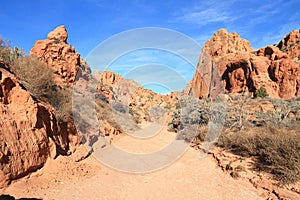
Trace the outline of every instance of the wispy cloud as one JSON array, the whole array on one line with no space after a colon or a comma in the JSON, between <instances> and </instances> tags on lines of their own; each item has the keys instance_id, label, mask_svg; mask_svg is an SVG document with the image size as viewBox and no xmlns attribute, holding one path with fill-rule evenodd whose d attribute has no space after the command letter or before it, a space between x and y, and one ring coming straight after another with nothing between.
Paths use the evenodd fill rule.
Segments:
<instances>
[{"instance_id":1,"label":"wispy cloud","mask_svg":"<svg viewBox=\"0 0 300 200\"><path fill-rule=\"evenodd\" d=\"M216 9L210 8L205 10L196 11L189 13L184 14L183 16L178 19L180 19L187 22L192 22L197 24L201 26L209 23L216 22L224 22L232 18L225 12L220 12Z\"/></svg>"},{"instance_id":2,"label":"wispy cloud","mask_svg":"<svg viewBox=\"0 0 300 200\"><path fill-rule=\"evenodd\" d=\"M233 21L237 19L237 16L232 15L230 11L231 7L234 2L235 1L223 1L214 0L210 1L205 1L197 4L192 7L186 8L180 13L178 13L178 15L175 19L176 22L179 22L195 24L199 26L204 26L208 24L215 23L225 23Z\"/></svg>"},{"instance_id":3,"label":"wispy cloud","mask_svg":"<svg viewBox=\"0 0 300 200\"><path fill-rule=\"evenodd\" d=\"M229 1L212 0L194 4L190 4L189 6L183 8L174 18L175 23L179 22L185 25L189 24L196 29L203 30L202 35L194 36L194 38L201 46L212 36L214 32L221 28L225 28L230 31L239 33L241 37L249 40L255 49L256 48L270 44L277 43L281 38L292 30L299 28L299 24L300 12L292 12L290 13L282 11L289 10L295 10L295 5L297 0L284 1L284 0L273 1L269 0L264 1L256 0L249 1L246 7L244 2L235 0Z\"/></svg>"},{"instance_id":4,"label":"wispy cloud","mask_svg":"<svg viewBox=\"0 0 300 200\"><path fill-rule=\"evenodd\" d=\"M272 45L278 43L284 36L290 32L295 29L300 29L299 19L300 17L300 13L295 13L287 19L285 24L282 24L277 27L273 27L275 28L264 33L265 34L258 38L256 38L253 42L254 49L255 48L257 48L268 45Z\"/></svg>"}]
</instances>

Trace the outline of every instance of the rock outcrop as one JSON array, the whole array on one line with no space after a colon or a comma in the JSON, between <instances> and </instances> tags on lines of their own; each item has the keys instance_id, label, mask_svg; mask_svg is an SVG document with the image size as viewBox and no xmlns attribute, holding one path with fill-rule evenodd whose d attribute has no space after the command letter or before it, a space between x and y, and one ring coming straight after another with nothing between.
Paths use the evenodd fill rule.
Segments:
<instances>
[{"instance_id":1,"label":"rock outcrop","mask_svg":"<svg viewBox=\"0 0 300 200\"><path fill-rule=\"evenodd\" d=\"M71 130L67 123L59 123L56 118L54 109L49 105L36 101L24 88L15 77L15 76L3 68L0 68L0 128L0 188L6 185L12 180L22 177L31 172L43 166L49 156L53 158L60 154L67 154L69 150L74 148L79 143L79 139L76 135L76 130Z\"/></svg>"},{"instance_id":2,"label":"rock outcrop","mask_svg":"<svg viewBox=\"0 0 300 200\"><path fill-rule=\"evenodd\" d=\"M270 96L276 98L290 98L299 96L300 76L299 67L299 63L289 56L295 53L282 52L277 46L268 46L255 51L247 40L242 39L238 33L228 33L225 29L221 29L209 40L204 45L195 74L191 82L185 90L185 94L193 95L200 99L209 97L214 98L220 93L237 93L246 94L254 96L259 88L264 87ZM298 44L299 38L295 36L292 41ZM288 42L280 42L283 44ZM278 46L283 46L279 44Z\"/></svg>"},{"instance_id":3,"label":"rock outcrop","mask_svg":"<svg viewBox=\"0 0 300 200\"><path fill-rule=\"evenodd\" d=\"M300 62L300 30L293 30L293 31L286 35L276 46L282 51L288 54L290 58L296 61Z\"/></svg>"},{"instance_id":4,"label":"rock outcrop","mask_svg":"<svg viewBox=\"0 0 300 200\"><path fill-rule=\"evenodd\" d=\"M43 166L49 157L54 158L59 154L66 155L74 152L81 141L76 129L74 120L70 117L63 120L58 117L59 111L50 104L37 99L27 90L11 72L14 67L0 61L0 127L0 187L4 186L12 180L20 178L33 171ZM38 57L40 61L44 63L53 70L53 76L57 85L56 90L69 90L78 80L84 87L91 78L91 72L90 68L87 64L75 50L74 48L67 43L68 34L64 26L60 26L48 34L48 39L37 41L29 54ZM69 95L64 98L71 98Z\"/></svg>"},{"instance_id":5,"label":"rock outcrop","mask_svg":"<svg viewBox=\"0 0 300 200\"><path fill-rule=\"evenodd\" d=\"M72 85L77 80L81 77L85 79L89 79L91 71L87 63L81 58L80 54L76 52L74 47L73 47L67 43L68 34L64 26L60 26L48 34L48 39L35 41L36 42L30 53L32 55L36 56L43 62L53 69L56 75L56 82L60 83L64 83Z\"/></svg>"}]
</instances>

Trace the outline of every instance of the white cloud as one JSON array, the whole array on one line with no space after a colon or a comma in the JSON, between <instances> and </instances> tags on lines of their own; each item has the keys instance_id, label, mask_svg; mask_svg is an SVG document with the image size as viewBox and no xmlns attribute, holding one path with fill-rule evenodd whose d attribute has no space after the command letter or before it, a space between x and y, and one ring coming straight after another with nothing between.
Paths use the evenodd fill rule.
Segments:
<instances>
[{"instance_id":1,"label":"white cloud","mask_svg":"<svg viewBox=\"0 0 300 200\"><path fill-rule=\"evenodd\" d=\"M265 33L262 37L258 38L258 40L254 42L254 47L257 48L269 45L277 44L284 36L290 32L295 29L300 29L300 26L299 21L300 15L299 13L295 13L288 19L286 24L283 24L277 27L276 31L273 30Z\"/></svg>"},{"instance_id":2,"label":"white cloud","mask_svg":"<svg viewBox=\"0 0 300 200\"><path fill-rule=\"evenodd\" d=\"M192 22L197 24L201 26L209 23L216 22L224 22L230 19L230 16L225 12L219 12L218 10L210 8L210 9L203 10L199 11L196 11L189 13L184 14L181 18L181 20L188 22Z\"/></svg>"},{"instance_id":3,"label":"white cloud","mask_svg":"<svg viewBox=\"0 0 300 200\"><path fill-rule=\"evenodd\" d=\"M198 4L192 7L184 9L183 13L180 13L178 17L174 20L177 21L187 23L196 24L199 26L204 26L211 23L224 23L231 22L237 19L237 16L235 16L230 12L232 4L236 1L222 1L214 0L212 1L205 1Z\"/></svg>"}]
</instances>

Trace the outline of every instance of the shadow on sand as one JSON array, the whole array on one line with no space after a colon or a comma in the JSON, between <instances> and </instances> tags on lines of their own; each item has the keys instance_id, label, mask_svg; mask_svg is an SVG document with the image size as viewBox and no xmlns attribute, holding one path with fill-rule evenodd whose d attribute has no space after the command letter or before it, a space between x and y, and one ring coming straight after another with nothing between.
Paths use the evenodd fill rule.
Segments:
<instances>
[{"instance_id":1,"label":"shadow on sand","mask_svg":"<svg viewBox=\"0 0 300 200\"><path fill-rule=\"evenodd\" d=\"M40 198L22 198L16 199L15 197L8 195L4 195L6 194L0 196L0 200L43 200Z\"/></svg>"}]
</instances>

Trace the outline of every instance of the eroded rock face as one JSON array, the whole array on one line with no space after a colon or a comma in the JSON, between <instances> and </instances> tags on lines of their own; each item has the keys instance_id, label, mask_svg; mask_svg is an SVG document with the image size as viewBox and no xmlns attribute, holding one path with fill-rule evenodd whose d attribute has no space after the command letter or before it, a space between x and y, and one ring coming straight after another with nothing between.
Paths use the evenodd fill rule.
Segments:
<instances>
[{"instance_id":1,"label":"eroded rock face","mask_svg":"<svg viewBox=\"0 0 300 200\"><path fill-rule=\"evenodd\" d=\"M243 94L254 95L259 88L265 87L270 97L278 98L290 98L299 96L299 81L300 77L299 70L299 62L295 62L288 54L282 51L277 47L273 46L268 46L255 51L251 47L249 42L243 39L236 33L229 33L225 30L221 29L209 40L204 45L195 74L191 82L185 90L185 94L193 95L200 99L209 97L213 98L220 93L239 93Z\"/></svg>"},{"instance_id":2,"label":"eroded rock face","mask_svg":"<svg viewBox=\"0 0 300 200\"><path fill-rule=\"evenodd\" d=\"M36 56L43 62L53 69L56 75L56 82L61 83L73 84L74 82L80 78L89 79L91 70L87 63L81 58L80 54L75 51L74 47L73 47L67 43L68 34L64 26L60 26L48 34L48 39L35 41L36 42L30 53L32 55Z\"/></svg>"},{"instance_id":3,"label":"eroded rock face","mask_svg":"<svg viewBox=\"0 0 300 200\"><path fill-rule=\"evenodd\" d=\"M67 124L60 124L58 123L54 114L54 110L48 105L36 102L33 98L30 93L23 88L13 74L2 68L0 68L0 139L0 188L6 185L12 180L19 178L43 166L48 157L55 157L58 153L65 154L69 151L72 145L76 146L79 141L75 135L77 132L73 132L73 137Z\"/></svg>"},{"instance_id":4,"label":"eroded rock face","mask_svg":"<svg viewBox=\"0 0 300 200\"><path fill-rule=\"evenodd\" d=\"M300 53L300 30L293 30L293 31L285 36L276 46L282 51L288 54L290 58L296 61L300 62L300 57L299 59Z\"/></svg>"}]
</instances>

